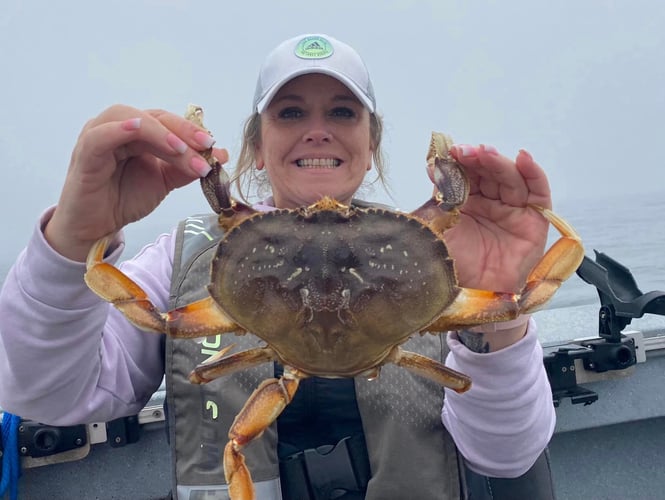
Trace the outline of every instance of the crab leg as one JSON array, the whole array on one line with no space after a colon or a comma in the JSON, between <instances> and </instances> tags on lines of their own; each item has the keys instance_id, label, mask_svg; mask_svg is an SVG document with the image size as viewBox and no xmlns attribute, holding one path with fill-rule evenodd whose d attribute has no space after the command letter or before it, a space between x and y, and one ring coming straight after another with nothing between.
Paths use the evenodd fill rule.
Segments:
<instances>
[{"instance_id":1,"label":"crab leg","mask_svg":"<svg viewBox=\"0 0 665 500\"><path fill-rule=\"evenodd\" d=\"M111 303L132 323L143 330L164 333L180 338L193 338L235 331L244 332L235 323L225 316L210 297L201 300L167 313L163 313L151 302L142 288L116 267L102 260L110 241L108 236L96 242L91 249L86 262L87 268L84 279L89 288L103 299Z\"/></svg>"},{"instance_id":2,"label":"crab leg","mask_svg":"<svg viewBox=\"0 0 665 500\"><path fill-rule=\"evenodd\" d=\"M241 334L246 332L223 313L211 297L207 297L200 300L173 310L163 315L166 319L166 333L175 338L196 338L230 332L235 332Z\"/></svg>"},{"instance_id":3,"label":"crab leg","mask_svg":"<svg viewBox=\"0 0 665 500\"><path fill-rule=\"evenodd\" d=\"M486 323L506 321L516 318L519 314L518 302L519 298L518 294L496 292L466 288L460 288L460 292L452 304L446 309L446 313L421 331L428 332L437 332L455 330Z\"/></svg>"},{"instance_id":4,"label":"crab leg","mask_svg":"<svg viewBox=\"0 0 665 500\"><path fill-rule=\"evenodd\" d=\"M253 500L255 496L251 476L241 452L242 448L254 439L260 436L266 428L270 426L284 409L292 400L301 379L306 378L303 373L285 368L284 375L278 379L270 379L263 381L250 397L240 412L236 417L229 431L229 441L224 450L224 470L230 496L233 500Z\"/></svg>"},{"instance_id":5,"label":"crab leg","mask_svg":"<svg viewBox=\"0 0 665 500\"><path fill-rule=\"evenodd\" d=\"M433 381L438 384L452 389L459 393L467 391L471 386L471 380L468 376L451 369L440 363L430 358L420 355L416 353L404 350L397 345L391 351L387 359L399 366L405 368L414 373Z\"/></svg>"},{"instance_id":6,"label":"crab leg","mask_svg":"<svg viewBox=\"0 0 665 500\"><path fill-rule=\"evenodd\" d=\"M584 256L584 249L577 233L567 222L549 210L535 205L529 205L541 213L562 235L546 252L527 277L526 284L519 294L505 293L463 288L452 304L448 307L446 314L427 327L424 331L438 331L453 330L487 323L507 321L515 318L519 315L534 312L543 306L553 295L565 280L571 276L579 266Z\"/></svg>"},{"instance_id":7,"label":"crab leg","mask_svg":"<svg viewBox=\"0 0 665 500\"><path fill-rule=\"evenodd\" d=\"M164 333L166 329L165 318L149 299L143 289L116 267L103 261L104 255L110 241L110 237L105 237L96 242L91 249L86 262L87 268L84 279L89 288L102 298L111 303L125 315L129 321L141 329Z\"/></svg>"},{"instance_id":8,"label":"crab leg","mask_svg":"<svg viewBox=\"0 0 665 500\"><path fill-rule=\"evenodd\" d=\"M554 243L534 268L528 276L526 285L522 291L519 301L520 313L526 313L532 312L542 307L553 295L565 280L569 278L578 268L584 257L584 249L579 236L571 225L550 210L534 205L529 206L540 212L563 236Z\"/></svg>"},{"instance_id":9,"label":"crab leg","mask_svg":"<svg viewBox=\"0 0 665 500\"><path fill-rule=\"evenodd\" d=\"M205 384L217 378L267 362L274 361L276 358L274 351L268 347L260 347L247 350L226 356L226 354L233 346L231 345L221 350L216 354L197 366L191 373L189 377L190 382L196 384Z\"/></svg>"}]
</instances>

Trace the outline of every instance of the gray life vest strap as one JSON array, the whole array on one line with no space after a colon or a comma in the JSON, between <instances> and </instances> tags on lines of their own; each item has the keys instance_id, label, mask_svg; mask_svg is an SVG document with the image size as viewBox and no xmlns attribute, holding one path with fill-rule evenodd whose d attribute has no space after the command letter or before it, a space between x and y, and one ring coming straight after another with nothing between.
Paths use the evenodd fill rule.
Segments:
<instances>
[{"instance_id":1,"label":"gray life vest strap","mask_svg":"<svg viewBox=\"0 0 665 500\"><path fill-rule=\"evenodd\" d=\"M356 392L369 456L372 475L367 488L366 499L417 498L456 500L460 498L457 452L452 439L442 424L440 416L444 393L441 387L401 368L389 364L382 367L381 374L376 380L355 379ZM192 368L222 348L232 344L237 351L261 345L262 341L252 334L240 336L226 334L208 337L202 341L168 338L166 342L166 374L170 440L172 451L173 496L176 500L227 499L222 466L222 451L228 439L227 432L235 416L260 382L273 376L273 365L269 363L229 375L200 386L189 384L188 375ZM182 306L206 296L211 261L222 236L215 214L187 218L180 225L177 234L169 308ZM243 450L260 500L281 499L277 450L277 431L275 423ZM447 353L445 335L414 335L403 347L443 362Z\"/></svg>"}]
</instances>

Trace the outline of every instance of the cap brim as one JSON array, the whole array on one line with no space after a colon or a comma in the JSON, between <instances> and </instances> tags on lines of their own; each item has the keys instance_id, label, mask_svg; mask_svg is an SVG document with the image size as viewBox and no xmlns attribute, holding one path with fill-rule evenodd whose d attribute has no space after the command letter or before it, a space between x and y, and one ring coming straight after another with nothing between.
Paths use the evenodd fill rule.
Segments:
<instances>
[{"instance_id":1,"label":"cap brim","mask_svg":"<svg viewBox=\"0 0 665 500\"><path fill-rule=\"evenodd\" d=\"M372 114L375 110L375 103L369 96L365 94L357 84L344 75L334 70L322 67L310 67L295 71L287 75L273 85L256 104L256 112L262 113L282 86L294 78L307 74L324 74L335 78L349 88L349 89Z\"/></svg>"}]
</instances>

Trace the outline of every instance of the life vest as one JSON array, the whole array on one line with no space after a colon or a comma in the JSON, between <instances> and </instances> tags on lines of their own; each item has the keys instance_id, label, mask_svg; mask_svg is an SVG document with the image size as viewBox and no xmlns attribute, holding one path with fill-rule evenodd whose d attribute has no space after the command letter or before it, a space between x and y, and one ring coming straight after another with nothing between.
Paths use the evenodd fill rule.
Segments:
<instances>
[{"instance_id":1,"label":"life vest","mask_svg":"<svg viewBox=\"0 0 665 500\"><path fill-rule=\"evenodd\" d=\"M459 500L460 494L457 451L452 439L442 424L440 416L444 394L443 389L436 384L391 364L383 365L379 378L370 381L360 377L353 379L369 457L371 475L365 498L369 500L383 500L413 498L432 500ZM261 381L273 377L273 365L269 363L228 375L203 385L193 385L187 379L192 368L229 344L235 344L234 351L246 350L264 343L252 334L241 335L225 334L197 340L167 338L166 344L166 374L169 433L172 458L173 498L177 500L228 499L222 464L222 453L228 439L228 430L235 416ZM207 295L206 285L210 279L210 264L223 233L217 225L217 214L190 217L180 223L177 233L169 308L183 306ZM277 449L277 427L275 423L243 450L259 500L281 500ZM404 348L443 362L447 352L444 334L415 336L404 344Z\"/></svg>"}]
</instances>

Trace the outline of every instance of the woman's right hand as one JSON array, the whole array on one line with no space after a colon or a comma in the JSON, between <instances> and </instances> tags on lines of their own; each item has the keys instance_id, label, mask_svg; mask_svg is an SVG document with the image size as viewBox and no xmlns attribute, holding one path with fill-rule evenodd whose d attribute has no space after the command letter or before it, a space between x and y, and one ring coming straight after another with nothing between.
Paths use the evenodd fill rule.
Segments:
<instances>
[{"instance_id":1,"label":"woman's right hand","mask_svg":"<svg viewBox=\"0 0 665 500\"><path fill-rule=\"evenodd\" d=\"M117 232L129 223L139 220L153 211L169 192L206 175L210 168L207 162L198 152L210 148L213 142L209 134L181 116L161 110L142 110L122 105L113 105L85 125L74 148L65 181L58 204L44 231L45 237L54 250L71 260L84 261L92 244L102 237ZM225 149L214 149L213 154L222 164L229 160Z\"/></svg>"}]
</instances>

